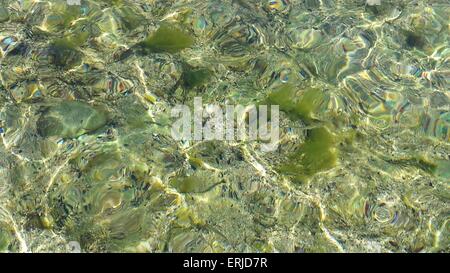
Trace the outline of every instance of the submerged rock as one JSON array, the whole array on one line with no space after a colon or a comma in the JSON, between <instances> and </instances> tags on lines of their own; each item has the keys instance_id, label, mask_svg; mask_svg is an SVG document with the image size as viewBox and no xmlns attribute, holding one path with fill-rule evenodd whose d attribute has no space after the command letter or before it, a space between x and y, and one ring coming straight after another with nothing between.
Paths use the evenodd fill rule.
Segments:
<instances>
[{"instance_id":1,"label":"submerged rock","mask_svg":"<svg viewBox=\"0 0 450 273\"><path fill-rule=\"evenodd\" d=\"M405 31L405 44L407 48L415 48L422 49L425 45L426 43L423 37L422 37L418 34L411 31Z\"/></svg>"},{"instance_id":2,"label":"submerged rock","mask_svg":"<svg viewBox=\"0 0 450 273\"><path fill-rule=\"evenodd\" d=\"M82 53L77 50L74 45L69 41L65 39L59 39L50 44L48 50L48 54L49 62L59 68L69 69L75 66L80 64L81 62Z\"/></svg>"},{"instance_id":3,"label":"submerged rock","mask_svg":"<svg viewBox=\"0 0 450 273\"><path fill-rule=\"evenodd\" d=\"M58 105L52 106L45 110L43 114L39 118L37 122L37 130L40 135L44 137L58 136L64 138L73 138L97 129L105 125L107 118L106 113L85 103L76 101L64 101Z\"/></svg>"}]
</instances>

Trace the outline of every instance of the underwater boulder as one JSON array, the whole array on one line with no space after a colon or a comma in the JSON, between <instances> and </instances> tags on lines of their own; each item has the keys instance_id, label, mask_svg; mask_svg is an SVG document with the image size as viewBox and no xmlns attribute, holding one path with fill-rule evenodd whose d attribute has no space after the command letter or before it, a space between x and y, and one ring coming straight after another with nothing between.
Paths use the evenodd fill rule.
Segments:
<instances>
[{"instance_id":1,"label":"underwater boulder","mask_svg":"<svg viewBox=\"0 0 450 273\"><path fill-rule=\"evenodd\" d=\"M48 48L48 59L50 63L60 68L69 69L77 65L81 64L82 53L77 50L73 44L71 44L68 40L64 39L59 39L50 44Z\"/></svg>"},{"instance_id":2,"label":"underwater boulder","mask_svg":"<svg viewBox=\"0 0 450 273\"><path fill-rule=\"evenodd\" d=\"M51 106L45 110L43 114L39 118L37 122L37 130L40 135L44 137L56 136L64 138L73 138L97 129L105 125L107 118L106 113L85 103L76 101L65 101L57 105Z\"/></svg>"}]
</instances>

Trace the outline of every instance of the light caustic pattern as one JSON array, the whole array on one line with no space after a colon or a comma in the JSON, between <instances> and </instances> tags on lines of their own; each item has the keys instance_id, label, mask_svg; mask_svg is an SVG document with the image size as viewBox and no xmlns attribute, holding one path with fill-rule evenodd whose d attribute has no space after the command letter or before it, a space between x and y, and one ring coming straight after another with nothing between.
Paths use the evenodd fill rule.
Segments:
<instances>
[{"instance_id":1,"label":"light caustic pattern","mask_svg":"<svg viewBox=\"0 0 450 273\"><path fill-rule=\"evenodd\" d=\"M450 5L444 0L384 0L380 1L350 0L186 0L94 0L68 1L0 0L0 251L9 252L313 252L449 252L450 113L449 94L450 62L449 29ZM201 97L204 104L218 105L224 109L228 105L279 106L279 137L275 151L265 152L260 148L268 143L266 138L221 140L175 140L171 135L173 106L184 105L193 110L194 97ZM248 121L249 115L239 115L237 121Z\"/></svg>"}]
</instances>

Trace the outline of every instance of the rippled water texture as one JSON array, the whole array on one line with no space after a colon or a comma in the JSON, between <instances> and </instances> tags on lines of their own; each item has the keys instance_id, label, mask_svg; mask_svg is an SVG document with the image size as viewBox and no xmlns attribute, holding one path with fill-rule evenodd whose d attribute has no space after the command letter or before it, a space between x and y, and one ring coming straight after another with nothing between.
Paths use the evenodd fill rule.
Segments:
<instances>
[{"instance_id":1,"label":"rippled water texture","mask_svg":"<svg viewBox=\"0 0 450 273\"><path fill-rule=\"evenodd\" d=\"M191 0L81 0L79 5L68 5L67 1L0 0L0 252L71 252L77 244L86 252L449 252L450 111L450 91L449 2L444 0L381 0L381 5L363 0ZM191 105L195 96L202 97L204 103L280 105L280 144L277 151L261 153L261 141L221 141L177 142L171 136L171 108L177 104Z\"/></svg>"}]
</instances>

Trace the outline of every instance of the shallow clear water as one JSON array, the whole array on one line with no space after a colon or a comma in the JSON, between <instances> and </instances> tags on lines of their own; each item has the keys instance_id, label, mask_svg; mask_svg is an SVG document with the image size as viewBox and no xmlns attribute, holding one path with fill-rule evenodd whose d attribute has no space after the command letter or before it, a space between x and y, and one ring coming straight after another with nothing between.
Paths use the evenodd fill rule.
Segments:
<instances>
[{"instance_id":1,"label":"shallow clear water","mask_svg":"<svg viewBox=\"0 0 450 273\"><path fill-rule=\"evenodd\" d=\"M22 1L0 0L0 251L9 252L249 252L449 252L450 182L450 91L449 1L398 1L330 0L208 0ZM192 105L194 97L201 97L204 103L224 105L270 104L280 106L280 142L277 151L261 152L261 141L175 141L171 134L171 108L178 104Z\"/></svg>"}]
</instances>

